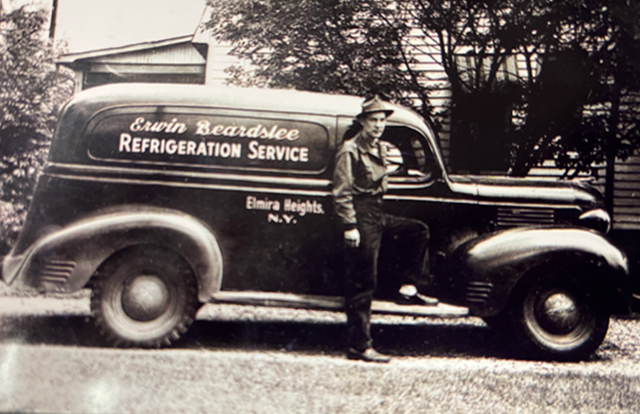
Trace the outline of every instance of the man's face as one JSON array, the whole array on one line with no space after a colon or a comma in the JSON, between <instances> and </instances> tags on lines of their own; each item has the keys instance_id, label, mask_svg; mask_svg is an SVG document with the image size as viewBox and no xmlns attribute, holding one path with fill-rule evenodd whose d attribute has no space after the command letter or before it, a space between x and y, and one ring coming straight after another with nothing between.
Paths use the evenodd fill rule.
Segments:
<instances>
[{"instance_id":1,"label":"man's face","mask_svg":"<svg viewBox=\"0 0 640 414\"><path fill-rule=\"evenodd\" d=\"M382 135L385 129L386 125L386 114L383 112L375 112L368 115L360 121L362 125L363 129L362 131L364 135L372 140L379 139Z\"/></svg>"}]
</instances>

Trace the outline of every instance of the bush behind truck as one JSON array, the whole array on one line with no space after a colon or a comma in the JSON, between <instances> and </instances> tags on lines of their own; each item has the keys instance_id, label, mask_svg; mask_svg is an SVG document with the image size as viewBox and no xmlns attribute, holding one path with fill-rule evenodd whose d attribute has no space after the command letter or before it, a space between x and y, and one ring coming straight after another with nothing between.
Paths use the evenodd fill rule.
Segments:
<instances>
[{"instance_id":1,"label":"bush behind truck","mask_svg":"<svg viewBox=\"0 0 640 414\"><path fill-rule=\"evenodd\" d=\"M20 236L3 264L3 279L11 288L68 293L91 286L93 320L107 341L124 346L153 347L170 344L188 329L200 305L207 302L343 310L342 236L334 216L331 194L334 155L360 106L361 98L294 91L231 89L194 86L129 84L98 87L78 94L64 108L52 142L48 163L38 185ZM429 225L431 278L417 281L420 292L441 299L439 307L400 306L386 300L385 283L407 262L402 249L382 252L379 297L372 308L377 312L417 315L476 315L492 326L509 328L513 338L535 354L558 359L582 359L599 347L607 332L610 315L630 315L639 308L625 256L604 237L611 224L600 193L584 184L448 175L433 130L418 114L396 105L382 140L387 144L394 165L384 206L390 213L419 219Z\"/></svg>"}]
</instances>

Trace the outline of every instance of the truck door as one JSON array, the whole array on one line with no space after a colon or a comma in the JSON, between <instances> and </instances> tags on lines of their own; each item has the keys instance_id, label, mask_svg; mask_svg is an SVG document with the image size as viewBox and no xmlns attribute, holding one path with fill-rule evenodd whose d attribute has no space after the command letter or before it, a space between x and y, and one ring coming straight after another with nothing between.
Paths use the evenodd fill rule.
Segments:
<instances>
[{"instance_id":1,"label":"truck door","mask_svg":"<svg viewBox=\"0 0 640 414\"><path fill-rule=\"evenodd\" d=\"M390 163L389 189L385 197L385 210L391 214L418 219L429 226L430 240L429 246L430 256L430 264L433 272L443 257L463 238L476 233L483 220L478 216L477 201L473 194L473 186L469 185L467 189L472 191L454 191L445 171L433 151L427 138L419 131L407 126L389 125L382 138L383 142L387 145ZM380 260L381 279L384 273L396 273L404 260L402 243L385 243L383 239L383 245L386 249L380 253L388 255L390 261ZM402 241L408 243L412 241Z\"/></svg>"}]
</instances>

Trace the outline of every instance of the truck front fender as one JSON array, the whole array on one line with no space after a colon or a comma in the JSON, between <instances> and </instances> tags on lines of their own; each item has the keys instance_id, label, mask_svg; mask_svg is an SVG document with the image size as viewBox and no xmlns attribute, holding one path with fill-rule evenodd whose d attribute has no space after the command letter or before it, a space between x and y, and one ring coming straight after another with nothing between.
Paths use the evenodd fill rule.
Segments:
<instances>
[{"instance_id":1,"label":"truck front fender","mask_svg":"<svg viewBox=\"0 0 640 414\"><path fill-rule=\"evenodd\" d=\"M160 245L178 253L189 263L198 280L200 301L205 302L220 289L223 265L221 252L216 239L209 228L193 217L173 211L132 207L130 209L100 214L77 221L61 228L55 229L41 238L22 254L18 255L9 254L5 259L3 265L3 278L8 284L18 288L34 288L43 292L72 292L83 288L102 263L114 253L131 246L146 244Z\"/></svg>"},{"instance_id":2,"label":"truck front fender","mask_svg":"<svg viewBox=\"0 0 640 414\"><path fill-rule=\"evenodd\" d=\"M490 316L503 310L513 290L522 279L537 269L554 269L576 273L573 278L583 278L585 283L594 281L607 290L621 295L628 304L631 297L627 260L623 253L599 234L588 230L557 227L559 228L531 228L517 229L487 235L468 241L457 248L450 258L450 283L454 291L459 292L456 302L463 303L470 308L471 313L480 316ZM629 312L620 308L614 310L621 313ZM579 273L588 270L583 274Z\"/></svg>"}]
</instances>

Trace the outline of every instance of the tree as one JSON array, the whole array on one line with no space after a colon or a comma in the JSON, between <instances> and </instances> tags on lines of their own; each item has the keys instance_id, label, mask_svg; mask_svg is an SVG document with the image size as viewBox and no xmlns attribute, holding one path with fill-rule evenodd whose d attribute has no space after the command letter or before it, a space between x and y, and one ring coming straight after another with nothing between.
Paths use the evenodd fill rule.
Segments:
<instances>
[{"instance_id":1,"label":"tree","mask_svg":"<svg viewBox=\"0 0 640 414\"><path fill-rule=\"evenodd\" d=\"M72 94L72 85L68 76L57 71L54 62L55 50L51 42L42 34L48 15L43 11L31 11L21 8L11 12L0 11L0 195L0 241L10 245L21 225L38 176L46 157L56 119L56 114L58 106ZM6 245L0 248L6 250Z\"/></svg>"},{"instance_id":2,"label":"tree","mask_svg":"<svg viewBox=\"0 0 640 414\"><path fill-rule=\"evenodd\" d=\"M528 94L536 80L534 65L535 61L550 33L555 30L555 23L546 16L548 0L498 0L488 1L466 0L433 1L419 0L405 0L398 3L411 19L411 25L419 30L426 44L433 45L433 60L441 64L447 76L452 94L449 116L452 124L450 167L477 172L485 170L504 170L508 167L514 129L511 124L512 112L525 104ZM519 53L526 66L523 77L517 67L515 57Z\"/></svg>"},{"instance_id":3,"label":"tree","mask_svg":"<svg viewBox=\"0 0 640 414\"><path fill-rule=\"evenodd\" d=\"M626 156L638 146L635 105L628 97L637 88L638 64L631 64L638 51L640 13L634 0L441 0L363 0L359 2L340 0L208 0L213 12L208 26L218 38L233 43L233 53L252 62L254 71L236 68L232 71L237 84L256 83L273 87L288 87L363 95L376 86L388 96L403 103L416 103L410 98L417 97L422 113L427 116L433 112L428 98L430 86L416 69L417 37L446 73L453 95L450 111L454 119L453 129L465 127L469 143L476 143L478 147L506 151L512 175L526 175L530 169L548 159L575 175L586 170L595 174L594 163ZM524 65L524 71L508 71L516 55ZM476 149L471 145L469 153L478 159ZM482 170L482 165L472 166L470 170ZM495 145L498 136L504 141Z\"/></svg>"},{"instance_id":4,"label":"tree","mask_svg":"<svg viewBox=\"0 0 640 414\"><path fill-rule=\"evenodd\" d=\"M570 0L562 2L554 2L551 11L558 19L555 37L542 53L543 69L528 100L528 121L517 138L518 153L513 163L515 174L522 175L545 159L554 159L557 165L576 175L584 171L598 172L593 166L606 161L608 170L607 185L613 186L612 170L616 158L625 158L640 146L637 124L640 102L631 98L640 91L640 66L637 57L640 50L639 39L640 5L631 0ZM545 65L556 68L549 73L545 75ZM605 198L612 200L612 194Z\"/></svg>"},{"instance_id":5,"label":"tree","mask_svg":"<svg viewBox=\"0 0 640 414\"><path fill-rule=\"evenodd\" d=\"M231 69L234 84L300 89L365 96L374 91L396 101L411 105L410 93L422 102L422 112L428 116L430 109L425 86L419 84L416 74L410 69L412 61L401 44L412 28L396 12L392 4L377 1L309 0L296 1L292 0L209 0L208 4L213 12L207 26L217 37L233 44L232 53L250 61L253 68L235 67Z\"/></svg>"}]
</instances>

